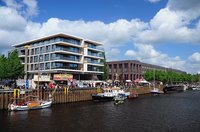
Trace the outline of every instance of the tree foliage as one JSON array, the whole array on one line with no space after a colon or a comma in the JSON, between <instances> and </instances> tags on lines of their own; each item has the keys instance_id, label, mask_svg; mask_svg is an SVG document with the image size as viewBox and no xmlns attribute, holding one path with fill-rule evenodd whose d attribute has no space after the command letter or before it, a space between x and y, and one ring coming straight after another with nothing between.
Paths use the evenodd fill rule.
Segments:
<instances>
[{"instance_id":1,"label":"tree foliage","mask_svg":"<svg viewBox=\"0 0 200 132\"><path fill-rule=\"evenodd\" d=\"M200 80L200 74L183 74L169 71L165 71L155 70L155 80L157 81L161 81L166 84L166 83L170 84L173 83L177 83L181 82L183 83L185 82L190 83L199 82ZM143 75L146 80L149 81L153 81L154 79L154 71L152 70L148 70L143 74L145 75Z\"/></svg>"},{"instance_id":2,"label":"tree foliage","mask_svg":"<svg viewBox=\"0 0 200 132\"><path fill-rule=\"evenodd\" d=\"M106 80L108 76L108 70L106 62L106 58L105 53L104 51L103 54L104 59L102 59L102 61L100 62L102 62L104 66L102 68L103 73L104 71L102 78L104 80Z\"/></svg>"},{"instance_id":3,"label":"tree foliage","mask_svg":"<svg viewBox=\"0 0 200 132\"><path fill-rule=\"evenodd\" d=\"M12 51L14 52L9 53L8 57L3 56L5 55L0 55L0 78L3 79L12 79L23 78L25 74L24 73L24 65L21 64L20 59L18 56L18 54L17 50Z\"/></svg>"}]
</instances>

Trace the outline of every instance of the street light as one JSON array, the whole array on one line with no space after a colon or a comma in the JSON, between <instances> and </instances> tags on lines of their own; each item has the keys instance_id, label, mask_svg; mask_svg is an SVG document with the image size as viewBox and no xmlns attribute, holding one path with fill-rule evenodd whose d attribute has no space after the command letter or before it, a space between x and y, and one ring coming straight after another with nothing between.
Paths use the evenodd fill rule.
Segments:
<instances>
[{"instance_id":1,"label":"street light","mask_svg":"<svg viewBox=\"0 0 200 132\"><path fill-rule=\"evenodd\" d=\"M28 61L27 63L28 53L28 49L31 47L28 45L26 45L24 46L25 50L25 64L24 68L25 74L24 79L27 80L27 74L28 68L27 70Z\"/></svg>"}]
</instances>

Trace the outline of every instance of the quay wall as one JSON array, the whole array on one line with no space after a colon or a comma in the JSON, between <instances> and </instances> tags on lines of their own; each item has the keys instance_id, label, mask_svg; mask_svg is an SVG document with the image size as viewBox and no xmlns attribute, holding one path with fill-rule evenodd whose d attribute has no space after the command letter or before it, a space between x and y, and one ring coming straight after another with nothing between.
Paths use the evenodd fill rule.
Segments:
<instances>
[{"instance_id":1,"label":"quay wall","mask_svg":"<svg viewBox=\"0 0 200 132\"><path fill-rule=\"evenodd\" d=\"M65 88L61 88L63 89L57 89L53 96L53 104L70 103L74 102L87 101L92 100L92 98L91 94L94 94L98 92L97 88L90 88L84 89L86 88L78 89L68 90ZM34 100L34 97L31 96L35 96L39 95L40 99L41 99L45 100L49 98L49 93L51 93L54 91L51 89L47 89L49 90L40 90L38 95L38 90L34 90L26 91L26 92L22 94L18 93L21 91L0 92L0 110L7 109L8 104L14 100L16 97L16 103L22 103L26 101ZM151 87L147 86L148 87L135 87L128 89L129 92L133 91L138 93L139 94L146 94L150 93ZM163 86L159 86L160 90L162 90ZM20 98L24 98L25 99L22 99ZM28 98L25 98L26 96Z\"/></svg>"}]
</instances>

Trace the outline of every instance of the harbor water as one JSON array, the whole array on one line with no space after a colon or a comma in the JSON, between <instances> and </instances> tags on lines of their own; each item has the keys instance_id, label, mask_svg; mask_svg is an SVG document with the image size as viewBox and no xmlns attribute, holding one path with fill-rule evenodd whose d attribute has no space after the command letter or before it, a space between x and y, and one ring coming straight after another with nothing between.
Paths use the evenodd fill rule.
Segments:
<instances>
[{"instance_id":1,"label":"harbor water","mask_svg":"<svg viewBox=\"0 0 200 132\"><path fill-rule=\"evenodd\" d=\"M107 102L94 102L90 101L77 103L60 104L54 105L50 108L38 110L10 112L6 111L0 111L0 131L3 132L59 132L200 132L200 91L187 91L185 92L176 93L170 94L164 94L155 96L149 95L143 95L136 99L126 100L123 104L116 106L113 101Z\"/></svg>"}]
</instances>

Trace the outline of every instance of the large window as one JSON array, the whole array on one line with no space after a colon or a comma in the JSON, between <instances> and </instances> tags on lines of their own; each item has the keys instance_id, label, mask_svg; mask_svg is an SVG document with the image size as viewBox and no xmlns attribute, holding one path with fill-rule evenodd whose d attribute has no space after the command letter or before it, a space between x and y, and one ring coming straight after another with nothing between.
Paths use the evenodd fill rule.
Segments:
<instances>
[{"instance_id":1,"label":"large window","mask_svg":"<svg viewBox=\"0 0 200 132\"><path fill-rule=\"evenodd\" d=\"M35 54L39 54L39 48L36 48L35 50Z\"/></svg>"},{"instance_id":2,"label":"large window","mask_svg":"<svg viewBox=\"0 0 200 132\"><path fill-rule=\"evenodd\" d=\"M40 55L39 57L39 61L42 62L43 60L43 55Z\"/></svg>"},{"instance_id":3,"label":"large window","mask_svg":"<svg viewBox=\"0 0 200 132\"><path fill-rule=\"evenodd\" d=\"M52 45L52 51L55 51L56 49L56 45Z\"/></svg>"},{"instance_id":4,"label":"large window","mask_svg":"<svg viewBox=\"0 0 200 132\"><path fill-rule=\"evenodd\" d=\"M51 52L51 45L47 45L49 46L46 46L46 53Z\"/></svg>"},{"instance_id":5,"label":"large window","mask_svg":"<svg viewBox=\"0 0 200 132\"><path fill-rule=\"evenodd\" d=\"M40 54L44 53L44 47L40 47Z\"/></svg>"},{"instance_id":6,"label":"large window","mask_svg":"<svg viewBox=\"0 0 200 132\"><path fill-rule=\"evenodd\" d=\"M44 70L44 63L40 63L40 70Z\"/></svg>"},{"instance_id":7,"label":"large window","mask_svg":"<svg viewBox=\"0 0 200 132\"><path fill-rule=\"evenodd\" d=\"M34 56L34 62L38 62L38 56Z\"/></svg>"},{"instance_id":8,"label":"large window","mask_svg":"<svg viewBox=\"0 0 200 132\"><path fill-rule=\"evenodd\" d=\"M49 62L45 64L45 70L46 70L50 69L50 63Z\"/></svg>"},{"instance_id":9,"label":"large window","mask_svg":"<svg viewBox=\"0 0 200 132\"><path fill-rule=\"evenodd\" d=\"M45 61L49 61L49 54L45 54Z\"/></svg>"},{"instance_id":10,"label":"large window","mask_svg":"<svg viewBox=\"0 0 200 132\"><path fill-rule=\"evenodd\" d=\"M69 64L69 69L77 69L78 68L78 64Z\"/></svg>"}]
</instances>

